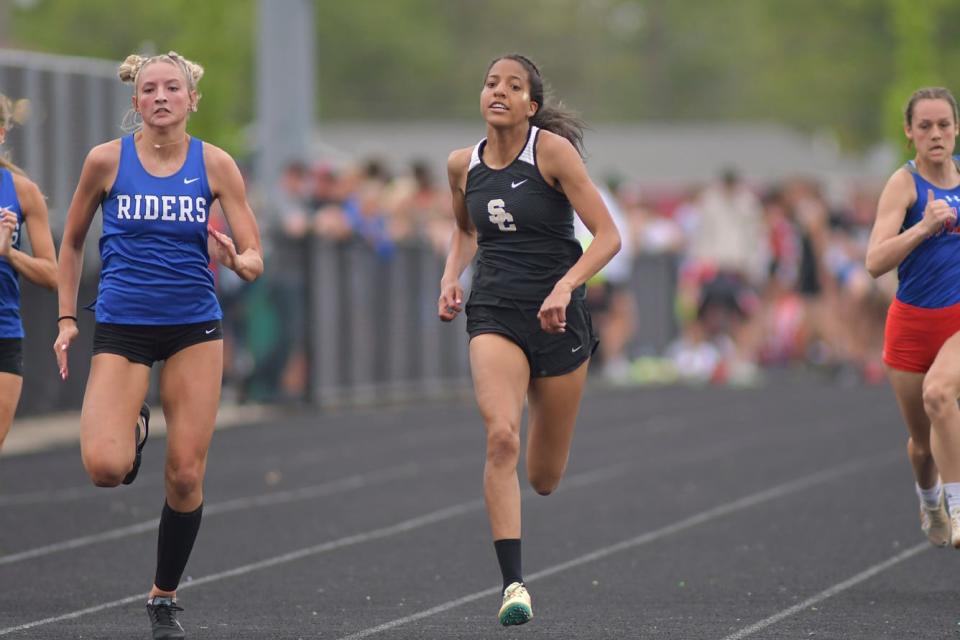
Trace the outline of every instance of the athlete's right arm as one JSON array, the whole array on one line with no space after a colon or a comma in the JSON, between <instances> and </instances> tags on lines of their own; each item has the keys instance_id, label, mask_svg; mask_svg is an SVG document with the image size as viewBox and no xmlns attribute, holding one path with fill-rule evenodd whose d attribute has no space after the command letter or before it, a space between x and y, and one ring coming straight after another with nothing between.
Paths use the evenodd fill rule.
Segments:
<instances>
[{"instance_id":1,"label":"athlete's right arm","mask_svg":"<svg viewBox=\"0 0 960 640\"><path fill-rule=\"evenodd\" d=\"M471 221L466 206L465 195L466 179L472 148L466 148L453 151L448 158L448 176L451 192L455 223L445 267L440 286L441 291L438 303L438 315L442 321L452 321L462 309L463 290L459 280L464 270L473 258L477 250L476 230Z\"/></svg>"},{"instance_id":2,"label":"athlete's right arm","mask_svg":"<svg viewBox=\"0 0 960 640\"><path fill-rule=\"evenodd\" d=\"M941 229L948 220L957 218L950 206L943 200L934 200L932 191L928 193L928 201L921 220L903 233L900 232L908 208L916 202L917 194L911 174L906 169L902 168L893 174L887 183L880 197L875 221L869 240L865 263L867 270L872 277L876 278L897 267L912 250Z\"/></svg>"},{"instance_id":3,"label":"athlete's right arm","mask_svg":"<svg viewBox=\"0 0 960 640\"><path fill-rule=\"evenodd\" d=\"M71 342L79 333L76 322L73 318L77 317L77 298L83 259L84 242L92 220L118 169L120 148L119 141L112 141L93 148L84 161L79 182L68 210L59 255L57 273L59 308L59 333L54 346L61 378L68 377L67 350Z\"/></svg>"}]
</instances>

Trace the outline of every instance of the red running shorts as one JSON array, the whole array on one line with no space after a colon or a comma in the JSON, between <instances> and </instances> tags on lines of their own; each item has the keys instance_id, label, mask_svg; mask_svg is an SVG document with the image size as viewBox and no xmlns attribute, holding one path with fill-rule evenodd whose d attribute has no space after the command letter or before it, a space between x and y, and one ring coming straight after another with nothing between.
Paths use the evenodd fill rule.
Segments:
<instances>
[{"instance_id":1,"label":"red running shorts","mask_svg":"<svg viewBox=\"0 0 960 640\"><path fill-rule=\"evenodd\" d=\"M960 303L944 308L924 308L911 305L894 299L888 311L885 329L883 355L883 363L896 370L920 373L926 373L932 365L940 349L947 340L960 330Z\"/></svg>"}]
</instances>

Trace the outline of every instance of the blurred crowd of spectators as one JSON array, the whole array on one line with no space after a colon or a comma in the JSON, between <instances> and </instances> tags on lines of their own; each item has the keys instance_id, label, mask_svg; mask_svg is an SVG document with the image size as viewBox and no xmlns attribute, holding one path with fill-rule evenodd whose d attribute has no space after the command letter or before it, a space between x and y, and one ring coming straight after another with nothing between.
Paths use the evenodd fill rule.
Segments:
<instances>
[{"instance_id":1,"label":"blurred crowd of spectators","mask_svg":"<svg viewBox=\"0 0 960 640\"><path fill-rule=\"evenodd\" d=\"M361 243L381 260L389 261L400 245L420 244L445 255L454 219L445 180L440 188L427 163L415 161L401 174L393 174L381 160L373 159L345 167L324 162L313 165L298 161L287 164L273 193L252 196L264 243L267 276L251 286L244 286L230 272L220 269L218 288L225 307L227 367L224 392L237 394L239 400L303 400L307 383L305 283L307 239L319 238L331 242Z\"/></svg>"},{"instance_id":2,"label":"blurred crowd of spectators","mask_svg":"<svg viewBox=\"0 0 960 640\"><path fill-rule=\"evenodd\" d=\"M845 383L876 383L883 379L881 356L885 311L897 287L894 273L874 281L865 270L864 260L879 191L877 185L849 187L840 202L828 202L818 182L798 177L775 185L748 185L733 169L726 169L713 184L691 189L678 202L656 206L623 189L619 195L630 222L629 229L640 251L668 251L677 254L679 273L676 297L681 334L666 352L676 376L689 380L748 384L757 380L763 370L799 365L817 368Z\"/></svg>"},{"instance_id":3,"label":"blurred crowd of spectators","mask_svg":"<svg viewBox=\"0 0 960 640\"><path fill-rule=\"evenodd\" d=\"M602 340L592 372L614 383L631 384L680 380L707 383L753 384L772 368L814 367L848 384L882 380L881 350L885 311L897 285L893 274L874 281L862 266L879 187L850 187L844 198L827 200L820 184L800 177L777 184L754 184L727 168L711 184L652 193L610 178L599 185L624 239L622 253L590 284L588 297ZM382 161L371 159L351 167L293 162L284 169L276 194L256 207L266 246L269 276L260 287L245 288L221 273L221 295L225 309L231 335L227 384L245 399L302 399L307 381L303 295L305 263L302 255L282 248L309 237L362 243L381 260L389 260L398 246L414 242L445 256L453 223L449 191L425 162L414 162L397 175ZM676 270L675 334L669 346L653 350L636 336L645 321L644 290L633 281L638 257L651 254L669 256ZM577 232L585 246L591 237L581 226Z\"/></svg>"}]
</instances>

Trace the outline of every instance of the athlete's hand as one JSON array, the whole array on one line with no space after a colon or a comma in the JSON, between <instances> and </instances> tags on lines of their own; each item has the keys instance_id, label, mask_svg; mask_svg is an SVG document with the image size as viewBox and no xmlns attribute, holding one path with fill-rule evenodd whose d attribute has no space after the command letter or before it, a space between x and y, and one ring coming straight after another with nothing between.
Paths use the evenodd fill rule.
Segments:
<instances>
[{"instance_id":1,"label":"athlete's hand","mask_svg":"<svg viewBox=\"0 0 960 640\"><path fill-rule=\"evenodd\" d=\"M238 262L238 255L232 239L228 236L208 225L208 236L211 240L208 244L208 248L214 256L217 261L233 271L237 271L239 267Z\"/></svg>"},{"instance_id":2,"label":"athlete's hand","mask_svg":"<svg viewBox=\"0 0 960 640\"><path fill-rule=\"evenodd\" d=\"M956 226L957 220L957 216L956 209L950 205L943 199L936 199L933 189L928 189L927 194L927 203L923 213L923 217L921 222L925 225L929 235L933 235L939 233L943 228L950 229Z\"/></svg>"},{"instance_id":3,"label":"athlete's hand","mask_svg":"<svg viewBox=\"0 0 960 640\"><path fill-rule=\"evenodd\" d=\"M4 208L0 210L0 256L4 257L8 257L12 246L13 235L16 231L17 225L17 216L13 211Z\"/></svg>"},{"instance_id":4,"label":"athlete's hand","mask_svg":"<svg viewBox=\"0 0 960 640\"><path fill-rule=\"evenodd\" d=\"M566 326L566 309L571 300L571 292L568 287L558 283L544 301L537 315L543 330L548 333L555 334L564 333Z\"/></svg>"},{"instance_id":5,"label":"athlete's hand","mask_svg":"<svg viewBox=\"0 0 960 640\"><path fill-rule=\"evenodd\" d=\"M70 344L79 334L79 330L75 321L66 318L60 321L60 330L54 345L54 349L60 374L62 380L66 380L69 374L68 367L68 349Z\"/></svg>"},{"instance_id":6,"label":"athlete's hand","mask_svg":"<svg viewBox=\"0 0 960 640\"><path fill-rule=\"evenodd\" d=\"M445 283L441 281L441 293L438 302L438 314L441 320L445 322L452 321L462 310L462 304L463 292L458 280Z\"/></svg>"}]
</instances>

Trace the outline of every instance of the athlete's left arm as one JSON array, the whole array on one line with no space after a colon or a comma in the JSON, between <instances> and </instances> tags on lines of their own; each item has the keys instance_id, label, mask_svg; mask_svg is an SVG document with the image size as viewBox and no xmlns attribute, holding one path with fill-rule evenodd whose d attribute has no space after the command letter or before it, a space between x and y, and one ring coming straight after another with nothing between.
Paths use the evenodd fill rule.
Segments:
<instances>
[{"instance_id":1,"label":"athlete's left arm","mask_svg":"<svg viewBox=\"0 0 960 640\"><path fill-rule=\"evenodd\" d=\"M24 176L14 174L14 183L29 237L33 256L13 248L8 244L2 246L9 249L5 256L16 271L33 283L51 290L57 290L57 274L56 255L49 225L48 210L43 196L36 184Z\"/></svg>"},{"instance_id":2,"label":"athlete's left arm","mask_svg":"<svg viewBox=\"0 0 960 640\"><path fill-rule=\"evenodd\" d=\"M246 197L246 189L240 170L231 156L220 148L204 143L204 157L208 172L208 179L212 193L219 201L234 239L208 226L208 232L213 240L217 259L247 282L253 281L262 274L264 268L259 230L254 215Z\"/></svg>"},{"instance_id":3,"label":"athlete's left arm","mask_svg":"<svg viewBox=\"0 0 960 640\"><path fill-rule=\"evenodd\" d=\"M543 131L540 135L537 146L537 163L545 179L564 193L583 222L594 237L588 248L581 257L554 286L553 290L543 303L538 316L545 332L560 333L565 330L565 311L570 301L572 292L603 268L621 248L621 241L619 232L596 187L590 179L580 155L568 140L551 132Z\"/></svg>"}]
</instances>

